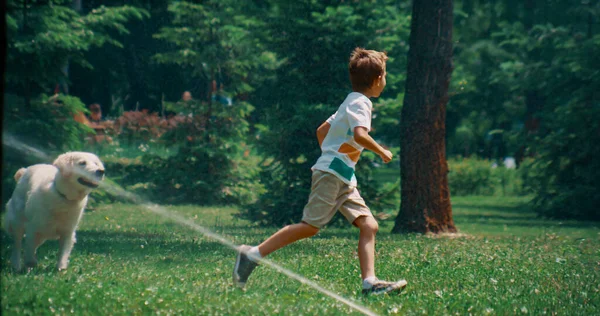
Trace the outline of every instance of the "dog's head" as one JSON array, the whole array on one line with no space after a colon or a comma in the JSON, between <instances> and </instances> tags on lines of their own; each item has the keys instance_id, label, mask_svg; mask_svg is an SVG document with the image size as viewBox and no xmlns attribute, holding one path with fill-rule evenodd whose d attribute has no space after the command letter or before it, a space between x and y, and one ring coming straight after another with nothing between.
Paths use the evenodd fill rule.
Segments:
<instances>
[{"instance_id":1,"label":"dog's head","mask_svg":"<svg viewBox=\"0 0 600 316\"><path fill-rule=\"evenodd\" d=\"M93 154L84 152L69 152L59 156L52 164L58 168L63 178L70 182L72 182L84 189L92 189L97 187L104 178L105 169L103 164L97 156Z\"/></svg>"}]
</instances>

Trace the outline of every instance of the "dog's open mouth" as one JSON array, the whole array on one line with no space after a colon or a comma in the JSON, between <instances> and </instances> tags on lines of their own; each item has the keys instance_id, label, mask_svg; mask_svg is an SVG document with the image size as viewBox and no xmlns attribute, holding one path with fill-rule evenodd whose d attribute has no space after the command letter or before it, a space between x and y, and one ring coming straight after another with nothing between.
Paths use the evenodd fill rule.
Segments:
<instances>
[{"instance_id":1,"label":"dog's open mouth","mask_svg":"<svg viewBox=\"0 0 600 316\"><path fill-rule=\"evenodd\" d=\"M78 177L78 182L83 185L87 186L91 188L97 188L99 184L97 183L92 182L87 180L87 179L80 177L79 179Z\"/></svg>"}]
</instances>

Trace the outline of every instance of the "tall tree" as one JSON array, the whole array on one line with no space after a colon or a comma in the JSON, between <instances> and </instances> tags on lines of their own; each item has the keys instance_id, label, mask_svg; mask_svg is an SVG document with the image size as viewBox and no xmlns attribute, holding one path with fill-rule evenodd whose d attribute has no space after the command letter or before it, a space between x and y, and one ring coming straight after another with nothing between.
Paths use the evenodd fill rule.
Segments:
<instances>
[{"instance_id":1,"label":"tall tree","mask_svg":"<svg viewBox=\"0 0 600 316\"><path fill-rule=\"evenodd\" d=\"M452 46L453 8L452 0L414 0L413 7L407 69L406 89L400 124L401 144L401 205L399 214L396 219L393 232L419 232L424 233L455 232L450 201L447 176L448 170L445 153L445 130L446 106L448 99L448 90L452 69Z\"/></svg>"},{"instance_id":2,"label":"tall tree","mask_svg":"<svg viewBox=\"0 0 600 316\"><path fill-rule=\"evenodd\" d=\"M6 62L7 66L5 76L6 91L12 94L22 96L27 104L37 95L41 93L51 93L57 82L68 82L64 69L68 59L70 65L78 64L89 68L93 66L84 58L83 53L108 43L121 47L121 43L114 38L115 33L125 34L129 32L124 24L129 20L134 19L138 20L148 16L148 12L130 6L110 7L101 6L85 15L80 14L64 1L53 3L45 4L19 0L11 0L6 2L6 24L8 43Z\"/></svg>"}]
</instances>

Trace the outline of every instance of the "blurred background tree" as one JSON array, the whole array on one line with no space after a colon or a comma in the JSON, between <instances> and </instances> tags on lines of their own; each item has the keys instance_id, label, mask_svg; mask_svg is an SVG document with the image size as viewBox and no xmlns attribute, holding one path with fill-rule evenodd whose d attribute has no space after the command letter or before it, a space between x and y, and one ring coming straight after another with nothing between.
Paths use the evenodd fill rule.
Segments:
<instances>
[{"instance_id":1,"label":"blurred background tree","mask_svg":"<svg viewBox=\"0 0 600 316\"><path fill-rule=\"evenodd\" d=\"M6 29L8 41L5 80L3 133L18 136L29 144L43 148L54 154L64 151L82 149L84 135L92 130L76 121L72 117L86 110L84 105L77 96L67 96L59 93L63 84L68 85L70 79L64 66L70 63L76 64L93 69L83 53L108 43L117 48L122 47L121 43L111 36L110 32L128 33L123 23L131 19L141 19L148 14L143 10L128 6L112 7L99 7L86 14L80 14L73 9L71 1L25 1L9 0L6 4ZM13 174L20 167L36 162L9 147L3 145L3 201L7 201L14 186Z\"/></svg>"}]
</instances>

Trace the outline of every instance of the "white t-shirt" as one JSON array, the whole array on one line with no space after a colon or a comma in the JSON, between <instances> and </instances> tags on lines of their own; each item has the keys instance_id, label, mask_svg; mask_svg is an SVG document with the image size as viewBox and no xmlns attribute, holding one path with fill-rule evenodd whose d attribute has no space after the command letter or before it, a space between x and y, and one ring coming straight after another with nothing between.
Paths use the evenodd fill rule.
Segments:
<instances>
[{"instance_id":1,"label":"white t-shirt","mask_svg":"<svg viewBox=\"0 0 600 316\"><path fill-rule=\"evenodd\" d=\"M362 94L357 92L352 92L346 98L335 113L325 121L332 125L321 145L322 154L311 170L319 170L331 173L335 175L344 182L352 186L356 186L357 182L354 174L355 166L359 159L361 153L364 148L354 140L354 127L361 126L371 130L371 121L372 103L369 98Z\"/></svg>"}]
</instances>

